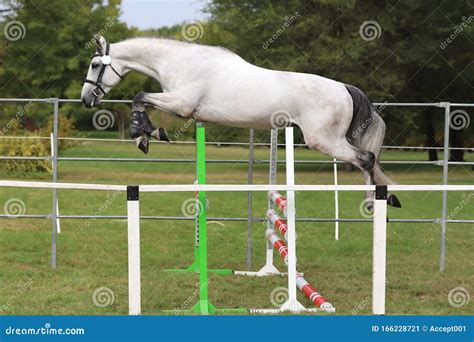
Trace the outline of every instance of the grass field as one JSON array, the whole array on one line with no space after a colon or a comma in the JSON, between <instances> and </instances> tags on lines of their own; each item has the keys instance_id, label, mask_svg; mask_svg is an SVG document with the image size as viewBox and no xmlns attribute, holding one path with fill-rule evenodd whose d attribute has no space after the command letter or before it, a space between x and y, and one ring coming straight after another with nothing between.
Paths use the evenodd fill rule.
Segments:
<instances>
[{"instance_id":1,"label":"grass field","mask_svg":"<svg viewBox=\"0 0 474 342\"><path fill-rule=\"evenodd\" d=\"M62 231L58 239L58 268L52 271L50 264L51 220L1 219L0 224L0 314L100 314L122 315L128 313L126 221L121 220L61 220ZM474 293L474 231L471 224L448 224L446 272L439 274L440 225L423 223L390 223L388 229L387 314L473 314L474 300L461 307L450 306L447 293L453 288L462 287ZM337 307L337 314L371 314L372 250L372 225L368 223L341 223L339 241L334 241L334 223L298 223L298 268ZM191 307L197 299L198 275L163 272L164 268L186 268L193 260L193 221L142 221L142 310L144 314L160 314L162 310ZM194 179L194 164L171 163L61 162L59 180L65 182L131 184L191 183ZM210 275L210 300L219 308L247 307L272 308L271 294L274 289L286 286L286 278L256 278ZM245 269L247 226L245 222L225 222L221 224L209 223L209 265L215 268ZM105 215L126 215L126 195L109 192L79 191L59 191L60 212L64 215L93 215L99 211ZM399 193L403 209L389 208L389 218L440 218L441 193ZM89 143L67 149L60 155L72 157L143 157L132 143ZM155 193L141 195L141 215L180 215L183 202L194 194ZM384 165L399 184L441 184L441 166ZM49 213L51 209L51 191L1 188L0 205L15 197L24 202L27 214ZM246 193L209 193L209 216L246 217L247 211ZM297 193L297 214L301 217L334 217L333 193ZM247 166L243 164L208 164L208 184L247 183ZM295 181L299 184L332 184L332 165L297 165ZM472 196L467 192L449 193L449 212L458 209L452 219L472 219L474 215ZM152 144L149 157L170 158L194 158L194 146ZM364 196L360 193L340 193L340 216L360 218L359 205ZM248 159L247 149L235 147L207 147L208 158ZM264 225L258 222L254 227L254 270L264 263ZM470 167L451 166L450 184L474 184L474 173ZM114 294L113 304L103 307L93 304L93 292L100 287L108 287ZM425 152L391 152L383 153L384 160L426 160ZM361 184L361 173L340 171L339 178L340 184ZM265 193L255 193L253 208L256 216L263 216L266 208ZM254 183L268 183L268 165L255 165ZM322 159L326 157L303 149L296 149L296 159ZM26 175L21 178L3 174L1 179L49 179L49 175ZM257 148L256 159L268 159L268 148ZM284 183L284 167L279 165L279 182ZM306 307L311 304L301 296L300 300ZM279 259L275 258L277 266L284 269ZM474 156L470 154L466 157L472 161Z\"/></svg>"}]
</instances>

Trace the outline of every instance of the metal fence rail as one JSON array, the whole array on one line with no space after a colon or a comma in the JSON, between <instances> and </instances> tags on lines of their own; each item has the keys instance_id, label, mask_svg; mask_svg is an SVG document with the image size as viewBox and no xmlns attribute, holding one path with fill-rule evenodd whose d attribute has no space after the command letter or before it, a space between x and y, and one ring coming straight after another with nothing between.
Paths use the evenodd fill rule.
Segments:
<instances>
[{"instance_id":1,"label":"metal fence rail","mask_svg":"<svg viewBox=\"0 0 474 342\"><path fill-rule=\"evenodd\" d=\"M136 143L131 139L98 138L76 137L58 137L58 140L72 141L109 142L132 143ZM444 150L444 147L413 146L405 146L383 145L381 149L411 150L418 150L422 151L435 150ZM217 146L239 146L248 147L250 144L245 142L221 142L217 141L215 142L206 142L206 145ZM171 141L167 142L161 141L151 140L148 142L153 144L174 145L194 145L195 141ZM49 140L51 137L35 136L10 136L0 135L0 139L32 139ZM461 150L469 152L474 152L474 147L449 147L448 150ZM255 147L270 147L269 143L254 143L252 145ZM295 147L307 148L307 144L295 144ZM278 146L284 148L285 144L277 144Z\"/></svg>"},{"instance_id":2,"label":"metal fence rail","mask_svg":"<svg viewBox=\"0 0 474 342\"><path fill-rule=\"evenodd\" d=\"M118 162L136 162L159 163L195 163L194 159L155 158L146 158L102 157L57 157L57 161L89 161ZM409 161L388 160L379 162L383 164L420 165L429 165L442 166L444 161ZM0 160L43 160L50 161L54 158L50 156L35 157L37 156L0 156ZM208 159L206 162L210 164L249 164L251 161L238 159ZM295 160L295 164L347 164L343 161L323 160ZM252 164L269 164L270 160L253 159ZM450 162L447 164L454 165L474 165L474 162ZM285 164L285 160L278 160L278 164Z\"/></svg>"}]
</instances>

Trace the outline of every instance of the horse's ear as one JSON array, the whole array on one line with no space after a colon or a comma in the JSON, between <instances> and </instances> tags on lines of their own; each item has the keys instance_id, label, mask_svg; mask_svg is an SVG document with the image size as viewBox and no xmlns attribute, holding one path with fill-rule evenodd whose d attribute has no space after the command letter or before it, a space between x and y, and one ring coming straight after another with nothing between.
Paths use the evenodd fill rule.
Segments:
<instances>
[{"instance_id":1,"label":"horse's ear","mask_svg":"<svg viewBox=\"0 0 474 342\"><path fill-rule=\"evenodd\" d=\"M98 53L102 55L105 52L106 48L106 43L107 45L106 39L102 36L97 35L97 36L93 37L95 38L96 48Z\"/></svg>"}]
</instances>

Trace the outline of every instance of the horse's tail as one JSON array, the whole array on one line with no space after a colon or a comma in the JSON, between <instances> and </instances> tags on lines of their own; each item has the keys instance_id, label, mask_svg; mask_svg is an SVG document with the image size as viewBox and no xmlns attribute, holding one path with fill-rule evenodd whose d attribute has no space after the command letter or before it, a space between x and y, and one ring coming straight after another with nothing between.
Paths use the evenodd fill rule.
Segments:
<instances>
[{"instance_id":1,"label":"horse's tail","mask_svg":"<svg viewBox=\"0 0 474 342\"><path fill-rule=\"evenodd\" d=\"M385 134L386 124L374 109L368 97L358 88L350 85L345 86L351 96L353 101L353 115L351 123L346 135L346 137L350 144L362 150L371 152L375 155L376 159L374 167L374 176L376 184L395 184L392 180L385 175L379 163L378 159Z\"/></svg>"}]
</instances>

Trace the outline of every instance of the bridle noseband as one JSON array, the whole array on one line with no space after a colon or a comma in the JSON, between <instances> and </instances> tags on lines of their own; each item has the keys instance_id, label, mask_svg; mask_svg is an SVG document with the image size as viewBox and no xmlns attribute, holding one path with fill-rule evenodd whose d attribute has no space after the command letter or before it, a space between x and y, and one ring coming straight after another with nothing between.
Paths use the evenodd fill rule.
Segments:
<instances>
[{"instance_id":1,"label":"bridle noseband","mask_svg":"<svg viewBox=\"0 0 474 342\"><path fill-rule=\"evenodd\" d=\"M96 87L92 92L95 97L99 97L100 95L99 90L105 97L106 93L105 91L102 87L102 79L104 74L107 67L108 65L113 70L116 75L120 77L120 79L124 79L123 78L114 68L111 64L112 59L111 58L109 54L110 47L109 43L106 43L106 46L105 53L99 54L101 53L95 53L92 58L99 57L101 57L101 61L102 65L97 79L96 81L85 79L85 82L88 83L95 85Z\"/></svg>"}]
</instances>

